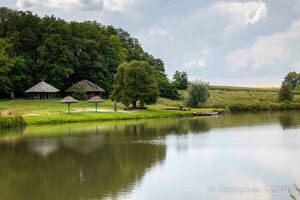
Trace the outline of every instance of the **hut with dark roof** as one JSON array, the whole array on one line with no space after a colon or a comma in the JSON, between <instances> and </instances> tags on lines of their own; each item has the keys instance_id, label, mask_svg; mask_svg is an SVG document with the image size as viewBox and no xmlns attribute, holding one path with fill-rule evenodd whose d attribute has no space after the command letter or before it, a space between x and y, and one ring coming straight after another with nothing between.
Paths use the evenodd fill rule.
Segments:
<instances>
[{"instance_id":1,"label":"hut with dark roof","mask_svg":"<svg viewBox=\"0 0 300 200\"><path fill-rule=\"evenodd\" d=\"M47 83L43 80L40 80L42 81L38 83L24 92L27 94L29 94L30 98L35 99L51 99L55 97L55 94L61 91L51 85Z\"/></svg>"},{"instance_id":2,"label":"hut with dark roof","mask_svg":"<svg viewBox=\"0 0 300 200\"><path fill-rule=\"evenodd\" d=\"M78 85L82 87L86 94L86 98L90 98L94 96L99 96L100 98L105 91L104 89L88 80L81 80L81 81L72 86L65 91L67 93L71 95L71 94L75 93L76 88Z\"/></svg>"}]
</instances>

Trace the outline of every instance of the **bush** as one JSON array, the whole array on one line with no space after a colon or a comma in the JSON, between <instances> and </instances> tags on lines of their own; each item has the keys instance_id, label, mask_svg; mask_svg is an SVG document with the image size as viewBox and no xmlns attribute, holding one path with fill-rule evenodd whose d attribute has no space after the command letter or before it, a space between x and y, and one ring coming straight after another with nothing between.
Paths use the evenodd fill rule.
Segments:
<instances>
[{"instance_id":1,"label":"bush","mask_svg":"<svg viewBox=\"0 0 300 200\"><path fill-rule=\"evenodd\" d=\"M293 93L291 87L287 84L283 83L280 89L279 94L279 100L280 102L291 101L293 100Z\"/></svg>"},{"instance_id":2,"label":"bush","mask_svg":"<svg viewBox=\"0 0 300 200\"><path fill-rule=\"evenodd\" d=\"M188 91L188 95L186 105L189 107L199 107L199 104L206 102L209 98L210 96L209 92L208 87L209 84L205 82L199 81L197 81L190 84Z\"/></svg>"},{"instance_id":3,"label":"bush","mask_svg":"<svg viewBox=\"0 0 300 200\"><path fill-rule=\"evenodd\" d=\"M74 92L73 97L77 99L82 100L86 98L86 94L83 86L79 84L76 84L74 87Z\"/></svg>"},{"instance_id":4,"label":"bush","mask_svg":"<svg viewBox=\"0 0 300 200\"><path fill-rule=\"evenodd\" d=\"M167 80L169 79L165 79L163 80L159 80L158 84L159 94L162 97L168 98L174 100L178 100L180 99L180 95L179 95L177 90L175 86L173 86L175 85L171 83Z\"/></svg>"}]
</instances>

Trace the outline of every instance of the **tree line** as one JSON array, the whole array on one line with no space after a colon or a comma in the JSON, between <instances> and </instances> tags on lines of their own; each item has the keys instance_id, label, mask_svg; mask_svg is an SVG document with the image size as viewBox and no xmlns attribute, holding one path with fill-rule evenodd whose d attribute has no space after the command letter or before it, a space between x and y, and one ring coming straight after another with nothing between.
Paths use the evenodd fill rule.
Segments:
<instances>
[{"instance_id":1,"label":"tree line","mask_svg":"<svg viewBox=\"0 0 300 200\"><path fill-rule=\"evenodd\" d=\"M24 91L41 80L42 78L52 85L63 91L75 83L83 79L88 79L104 88L107 96L112 93L114 79L118 66L125 62L138 61L147 62L153 69L159 95L168 98L175 99L179 98L176 85L167 78L163 61L144 51L138 40L134 38L125 30L111 26L105 26L95 21L77 22L66 22L65 20L51 16L40 17L29 12L17 11L2 7L0 13L0 97L7 97L10 92L14 92L17 97L24 97Z\"/></svg>"},{"instance_id":2,"label":"tree line","mask_svg":"<svg viewBox=\"0 0 300 200\"><path fill-rule=\"evenodd\" d=\"M158 96L179 100L180 96L177 90L186 90L189 84L187 73L176 71L171 81L167 78L163 61L144 51L138 40L134 38L125 30L111 26L105 26L95 21L77 22L68 22L62 19L51 16L40 17L28 11L17 11L2 7L0 13L0 97L5 98L12 92L18 97L24 97L24 91L43 79L52 85L63 91L82 79L87 79L106 89L106 97L110 96L115 101L123 103L127 108L130 104L135 108L138 103L142 107L147 104L156 103ZM205 82L190 83L190 97L189 106L196 107L202 102L206 101L208 97L208 86Z\"/></svg>"}]
</instances>

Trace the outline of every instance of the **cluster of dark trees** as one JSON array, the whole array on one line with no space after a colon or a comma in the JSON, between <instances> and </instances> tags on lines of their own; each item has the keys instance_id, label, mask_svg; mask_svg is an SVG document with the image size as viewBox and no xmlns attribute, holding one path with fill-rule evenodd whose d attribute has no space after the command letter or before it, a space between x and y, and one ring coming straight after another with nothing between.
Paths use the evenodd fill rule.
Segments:
<instances>
[{"instance_id":1,"label":"cluster of dark trees","mask_svg":"<svg viewBox=\"0 0 300 200\"><path fill-rule=\"evenodd\" d=\"M78 81L84 79L88 79L104 88L107 96L112 92L114 79L118 66L124 62L139 61L147 62L153 69L159 95L165 97L178 100L179 96L177 90L185 87L176 85L167 78L163 61L155 57L144 51L137 39L131 37L129 33L122 29L111 26L105 26L98 23L89 21L80 23L78 22L67 22L61 19L51 16L40 17L29 12L17 11L6 8L0 8L0 97L6 97L10 92L14 92L16 96L24 96L24 91L41 80L42 78L52 85L63 91ZM183 78L180 76L178 80Z\"/></svg>"},{"instance_id":2,"label":"cluster of dark trees","mask_svg":"<svg viewBox=\"0 0 300 200\"><path fill-rule=\"evenodd\" d=\"M174 84L175 88L179 89L180 90L186 90L188 87L188 77L187 73L183 71L183 72L176 71L173 77L173 81L172 83Z\"/></svg>"}]
</instances>

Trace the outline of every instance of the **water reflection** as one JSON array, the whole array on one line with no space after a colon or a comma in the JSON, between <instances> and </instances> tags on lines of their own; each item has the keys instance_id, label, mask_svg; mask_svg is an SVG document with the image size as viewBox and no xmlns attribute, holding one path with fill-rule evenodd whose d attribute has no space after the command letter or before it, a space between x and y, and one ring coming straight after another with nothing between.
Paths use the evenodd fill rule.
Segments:
<instances>
[{"instance_id":1,"label":"water reflection","mask_svg":"<svg viewBox=\"0 0 300 200\"><path fill-rule=\"evenodd\" d=\"M0 157L1 157L0 177L0 189L1 199L67 199L92 198L102 198L108 195L115 195L120 192L130 190L133 182L138 182L143 176L148 169L164 160L166 152L165 147L152 145L138 144L133 145L128 143L116 144L108 142L105 136L94 136L92 137L83 138L37 139L30 139L13 146L5 145L1 145Z\"/></svg>"},{"instance_id":2,"label":"water reflection","mask_svg":"<svg viewBox=\"0 0 300 200\"><path fill-rule=\"evenodd\" d=\"M299 142L300 138L297 134L281 134L286 132L291 133L298 133L300 121L297 113L262 113L258 114L245 114L203 118L146 120L125 122L121 121L117 122L36 127L28 127L24 130L9 130L0 134L0 199L32 200L37 199L103 199L108 198L117 199L121 198L140 199L227 199L222 196L206 191L210 185L225 185L233 186L239 185L287 184L300 183L298 172L300 161L297 156L300 152ZM281 196L273 199L284 199L299 198L298 192L289 196ZM258 199L254 193L246 198Z\"/></svg>"},{"instance_id":3,"label":"water reflection","mask_svg":"<svg viewBox=\"0 0 300 200\"><path fill-rule=\"evenodd\" d=\"M281 125L283 129L289 129L298 128L296 127L300 126L300 122L299 118L300 116L296 115L293 113L283 113L279 116L279 120Z\"/></svg>"}]
</instances>

